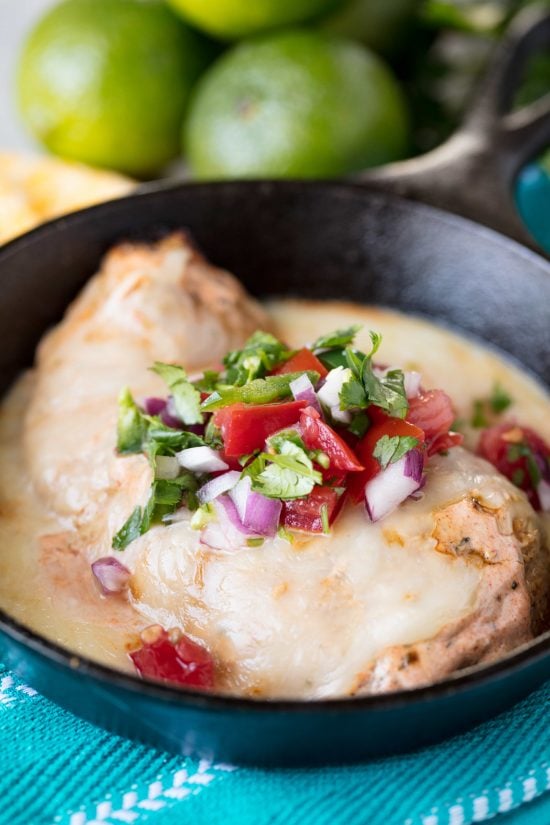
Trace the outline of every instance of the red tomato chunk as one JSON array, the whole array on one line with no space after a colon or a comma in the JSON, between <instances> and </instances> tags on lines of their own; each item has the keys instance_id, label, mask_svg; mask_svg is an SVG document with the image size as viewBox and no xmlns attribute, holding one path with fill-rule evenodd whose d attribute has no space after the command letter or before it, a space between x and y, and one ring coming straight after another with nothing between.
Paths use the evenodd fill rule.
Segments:
<instances>
[{"instance_id":1,"label":"red tomato chunk","mask_svg":"<svg viewBox=\"0 0 550 825\"><path fill-rule=\"evenodd\" d=\"M151 626L142 633L142 647L129 654L139 674L145 678L207 690L213 689L214 681L214 664L211 655L205 648L183 635L173 643L169 635L161 626Z\"/></svg>"},{"instance_id":2,"label":"red tomato chunk","mask_svg":"<svg viewBox=\"0 0 550 825\"><path fill-rule=\"evenodd\" d=\"M313 407L308 407L301 413L300 422L304 444L310 450L320 450L327 454L330 460L330 469L346 472L357 472L364 469L354 452L338 434L327 424L321 418L318 412Z\"/></svg>"},{"instance_id":3,"label":"red tomato chunk","mask_svg":"<svg viewBox=\"0 0 550 825\"><path fill-rule=\"evenodd\" d=\"M283 374L306 371L316 371L323 379L328 373L328 371L317 357L307 348L302 348L286 362L274 370L272 374Z\"/></svg>"},{"instance_id":4,"label":"red tomato chunk","mask_svg":"<svg viewBox=\"0 0 550 825\"><path fill-rule=\"evenodd\" d=\"M298 420L300 412L307 404L305 400L259 405L248 405L241 403L233 404L214 412L214 422L216 426L220 427L224 444L224 454L229 457L239 457L263 448L267 437L280 430L295 424Z\"/></svg>"},{"instance_id":5,"label":"red tomato chunk","mask_svg":"<svg viewBox=\"0 0 550 825\"><path fill-rule=\"evenodd\" d=\"M379 439L386 435L390 438L396 436L407 436L417 438L420 446L424 444L425 438L423 430L408 421L388 416L378 409L370 420L376 419L356 448L356 452L364 467L364 471L353 475L349 478L348 489L353 501L359 502L363 499L365 484L380 472L381 468L377 459L373 457L374 450ZM372 415L369 407L368 414Z\"/></svg>"},{"instance_id":6,"label":"red tomato chunk","mask_svg":"<svg viewBox=\"0 0 550 825\"><path fill-rule=\"evenodd\" d=\"M286 528L316 533L323 533L323 520L322 509L325 505L329 526L332 522L340 509L339 505L343 496L330 487L319 486L314 488L307 497L286 501L283 506L283 523Z\"/></svg>"},{"instance_id":7,"label":"red tomato chunk","mask_svg":"<svg viewBox=\"0 0 550 825\"><path fill-rule=\"evenodd\" d=\"M406 417L409 422L424 431L427 444L430 449L430 443L440 435L448 432L455 417L451 399L443 390L436 389L421 392L418 397L410 399L408 412Z\"/></svg>"},{"instance_id":8,"label":"red tomato chunk","mask_svg":"<svg viewBox=\"0 0 550 825\"><path fill-rule=\"evenodd\" d=\"M514 421L507 421L484 430L481 436L478 450L479 454L493 464L495 468L513 482L516 486L525 491L531 503L535 509L540 509L540 502L533 476L540 475L544 479L550 471L550 446L531 428L519 425Z\"/></svg>"}]
</instances>

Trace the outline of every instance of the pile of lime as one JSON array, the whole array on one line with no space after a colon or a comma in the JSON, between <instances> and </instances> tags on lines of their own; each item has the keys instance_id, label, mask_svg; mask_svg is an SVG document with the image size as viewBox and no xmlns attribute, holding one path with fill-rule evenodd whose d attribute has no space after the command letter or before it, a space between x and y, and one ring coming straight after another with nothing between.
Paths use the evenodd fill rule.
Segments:
<instances>
[{"instance_id":1,"label":"pile of lime","mask_svg":"<svg viewBox=\"0 0 550 825\"><path fill-rule=\"evenodd\" d=\"M28 128L49 150L63 157L141 177L159 175L171 161L183 156L193 176L202 179L261 177L335 177L402 157L409 150L409 123L406 100L393 71L379 53L391 54L394 36L417 3L411 0L166 0L63 0L49 10L29 35L20 58L18 92L21 113Z\"/></svg>"}]
</instances>

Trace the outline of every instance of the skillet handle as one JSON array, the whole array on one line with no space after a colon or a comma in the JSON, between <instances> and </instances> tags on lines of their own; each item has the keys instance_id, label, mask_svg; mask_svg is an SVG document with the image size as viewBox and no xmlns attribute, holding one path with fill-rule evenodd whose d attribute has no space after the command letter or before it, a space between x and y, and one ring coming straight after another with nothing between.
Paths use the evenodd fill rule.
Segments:
<instances>
[{"instance_id":1,"label":"skillet handle","mask_svg":"<svg viewBox=\"0 0 550 825\"><path fill-rule=\"evenodd\" d=\"M391 192L456 213L492 228L541 253L540 249L525 227L514 204L513 189L515 177L524 164L550 145L550 91L535 102L513 112L509 110L529 58L541 49L550 47L550 13L547 7L531 5L516 16L502 41L497 47L485 77L460 129L441 146L422 156L364 172L357 178L371 187Z\"/></svg>"}]
</instances>

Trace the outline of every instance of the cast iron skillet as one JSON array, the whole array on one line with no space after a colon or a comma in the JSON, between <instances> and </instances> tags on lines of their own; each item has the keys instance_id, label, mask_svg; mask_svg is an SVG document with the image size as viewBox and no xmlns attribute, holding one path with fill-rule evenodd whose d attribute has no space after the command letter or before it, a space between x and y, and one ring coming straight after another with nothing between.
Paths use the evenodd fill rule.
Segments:
<instances>
[{"instance_id":1,"label":"cast iron skillet","mask_svg":"<svg viewBox=\"0 0 550 825\"><path fill-rule=\"evenodd\" d=\"M102 253L122 237L152 238L172 227L188 227L209 258L237 273L251 292L263 296L287 294L318 298L339 298L386 305L433 318L478 336L514 356L546 383L550 382L550 265L533 251L480 225L435 208L388 194L396 191L473 217L533 246L514 211L509 190L521 164L550 142L549 100L512 115L503 114L528 54L550 39L550 19L532 11L518 20L498 53L485 86L462 130L445 146L427 157L364 176L365 182L265 182L159 185L147 191L57 220L9 244L0 253L0 327L3 331L0 365L4 389L32 359L35 345L45 329L59 319L67 304L96 269ZM496 664L467 672L430 687L383 696L307 703L240 699L209 696L145 682L79 658L0 612L0 654L4 662L44 694L79 715L118 733L177 752L235 761L270 764L313 763L348 760L411 749L461 731L512 704L550 676L550 633Z\"/></svg>"}]
</instances>

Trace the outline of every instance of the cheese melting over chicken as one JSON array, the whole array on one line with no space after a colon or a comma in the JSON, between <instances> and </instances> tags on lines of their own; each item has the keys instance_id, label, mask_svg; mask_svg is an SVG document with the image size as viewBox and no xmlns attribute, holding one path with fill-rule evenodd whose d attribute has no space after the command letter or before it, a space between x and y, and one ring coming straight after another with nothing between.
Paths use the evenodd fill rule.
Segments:
<instances>
[{"instance_id":1,"label":"cheese melting over chicken","mask_svg":"<svg viewBox=\"0 0 550 825\"><path fill-rule=\"evenodd\" d=\"M407 502L383 521L371 525L362 506L347 505L330 534L291 545L280 537L237 552L216 551L202 545L187 520L151 529L119 555L132 572L129 604L117 597L101 598L94 589L88 564L111 551L111 538L135 506L146 498L151 474L144 456L121 458L114 454L117 392L126 383L138 396L160 393L159 379L147 369L154 360L178 361L191 370L214 363L256 329L272 323L229 276L210 266L177 235L153 247L125 245L113 251L60 325L42 344L35 376L25 378L7 400L0 421L0 539L5 550L0 556L0 605L77 652L127 668L125 650L141 628L153 622L178 627L206 645L216 658L221 691L263 697L315 698L383 691L428 683L468 665L493 659L529 640L541 627L548 591L548 557L542 524L522 494L485 462L460 447L431 460L422 499ZM384 332L384 355L399 365L421 368L426 386L443 386L458 402L459 414L468 410L475 395L487 395L495 379L514 389L518 416L548 437L547 400L534 384L494 355L428 323L374 308L286 301L269 307L280 335L295 345L329 329L359 321ZM21 472L23 442L30 479L13 486L14 468ZM32 489L41 496L29 518ZM22 433L21 409L29 407Z\"/></svg>"}]
</instances>

